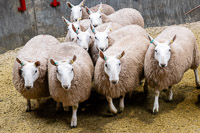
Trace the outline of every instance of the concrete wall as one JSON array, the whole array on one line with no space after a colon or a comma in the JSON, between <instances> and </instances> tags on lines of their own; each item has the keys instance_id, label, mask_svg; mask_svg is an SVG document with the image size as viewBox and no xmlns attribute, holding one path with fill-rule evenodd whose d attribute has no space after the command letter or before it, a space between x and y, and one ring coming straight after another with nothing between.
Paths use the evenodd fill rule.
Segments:
<instances>
[{"instance_id":1,"label":"concrete wall","mask_svg":"<svg viewBox=\"0 0 200 133\"><path fill-rule=\"evenodd\" d=\"M58 0L62 4L57 7L51 7L50 4L53 0L26 0L27 10L21 14L17 9L20 5L19 0L1 0L0 3L0 54L8 50L24 45L29 39L38 34L50 34L57 37L65 36L67 32L66 25L61 21L61 16L64 16L69 19L70 9L66 5L66 0ZM184 23L189 22L200 21L200 10L195 11L189 15L185 16L184 13L194 7L200 4L200 0L100 0L103 2L111 5L117 10L122 8L131 7L139 10L144 18L146 27L152 26L156 26L176 24ZM85 6L91 7L101 2L98 0L86 0ZM80 3L82 0L68 0L75 5Z\"/></svg>"}]
</instances>

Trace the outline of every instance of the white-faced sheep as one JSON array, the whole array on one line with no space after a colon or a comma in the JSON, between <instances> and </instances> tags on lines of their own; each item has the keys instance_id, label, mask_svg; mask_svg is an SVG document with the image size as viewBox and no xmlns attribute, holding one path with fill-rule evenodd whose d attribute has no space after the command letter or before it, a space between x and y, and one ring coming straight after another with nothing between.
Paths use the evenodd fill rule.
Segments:
<instances>
[{"instance_id":1,"label":"white-faced sheep","mask_svg":"<svg viewBox=\"0 0 200 133\"><path fill-rule=\"evenodd\" d=\"M68 20L63 17L62 18L63 21L66 25L67 23L68 29L68 30L67 34L65 38L65 42L68 42L73 41L77 38L77 34L73 31L72 27L72 23L74 26L77 30L78 32L80 29L80 21L74 22L73 23L69 22Z\"/></svg>"},{"instance_id":2,"label":"white-faced sheep","mask_svg":"<svg viewBox=\"0 0 200 133\"><path fill-rule=\"evenodd\" d=\"M141 30L137 31L138 27L141 28L137 25L128 25L115 30L109 34L106 32L98 32L99 27L103 27L101 26L105 24L102 24L95 29L94 27L93 30L92 30L95 35L96 39L94 41L94 45L90 45L92 46L90 52L89 52L91 56L94 63L95 64L99 56L99 50L104 51L114 44L116 42L122 38L129 35L141 35L145 36L147 34L142 31L144 30ZM117 24L115 23L113 23L112 26L113 28L113 24Z\"/></svg>"},{"instance_id":3,"label":"white-faced sheep","mask_svg":"<svg viewBox=\"0 0 200 133\"><path fill-rule=\"evenodd\" d=\"M106 96L107 100L109 104L110 111L115 114L118 112L114 105L112 101L112 98L119 98L120 96L120 102L119 104L120 108L119 112L124 110L124 98L126 93L131 92L137 87L138 87L140 82L144 77L143 73L144 61L145 54L147 50L149 45L149 41L146 34L145 36L135 35L137 36L129 36L125 37L111 47L103 53L100 50L100 57L97 61L95 68L94 76L95 90L100 93ZM145 30L138 26L138 30L142 30L145 34Z\"/></svg>"},{"instance_id":4,"label":"white-faced sheep","mask_svg":"<svg viewBox=\"0 0 200 133\"><path fill-rule=\"evenodd\" d=\"M87 13L85 8L83 8L83 6L85 2L85 0L83 0L80 4L75 6L76 5L74 5L69 2L66 3L69 8L71 8L71 12L70 19L71 22L75 22L79 20L86 19L88 19L89 16L88 13ZM105 4L99 4L95 6L90 8L91 11L94 12L98 11L98 10L101 5L102 13L104 13L105 15L109 15L115 12L114 8L109 5Z\"/></svg>"},{"instance_id":5,"label":"white-faced sheep","mask_svg":"<svg viewBox=\"0 0 200 133\"><path fill-rule=\"evenodd\" d=\"M27 99L27 107L26 111L31 111L31 106L30 99L38 99L40 98L49 96L48 82L47 75L47 68L48 54L51 48L59 43L57 39L52 36L48 35L38 35L27 42L23 48L22 48L18 54L15 63L14 61L13 72L13 83L17 91L21 93L23 97Z\"/></svg>"},{"instance_id":6,"label":"white-faced sheep","mask_svg":"<svg viewBox=\"0 0 200 133\"><path fill-rule=\"evenodd\" d=\"M49 88L50 94L52 97L57 103L57 104L62 103L64 108L70 106L72 106L73 113L72 116L71 124L72 128L77 126L77 111L79 103L80 103L88 99L90 95L91 91L91 85L94 68L90 57L88 53L83 49L75 44L71 42L65 42L67 43L62 43L58 46L53 49L52 50L49 57L48 72L49 84Z\"/></svg>"},{"instance_id":7,"label":"white-faced sheep","mask_svg":"<svg viewBox=\"0 0 200 133\"><path fill-rule=\"evenodd\" d=\"M173 93L172 90L172 85L176 84L182 80L185 71L186 72L190 68L194 70L196 82L197 87L199 87L198 71L197 70L198 67L200 62L199 57L199 52L196 40L194 34L188 29L183 27L173 26L172 26L163 31L162 33L157 36L155 40L151 37L149 35L149 39L150 39L152 44L150 45L145 57L144 69L145 75L148 85L155 89L155 97L153 109L153 113L158 112L159 110L159 102L158 102L160 91L161 90L169 87L169 100L172 100Z\"/></svg>"},{"instance_id":8,"label":"white-faced sheep","mask_svg":"<svg viewBox=\"0 0 200 133\"><path fill-rule=\"evenodd\" d=\"M112 21L110 22L117 23L123 26L128 25L134 24L138 25L142 27L144 27L144 20L142 16L139 11L136 10L131 8L125 8L121 9L110 15L106 16L105 14L101 13L101 10L99 10L95 13L94 13L88 9L86 6L86 11L90 14L89 17L90 21L91 19L91 24L95 27L96 27L102 24L102 23L106 23Z\"/></svg>"}]
</instances>

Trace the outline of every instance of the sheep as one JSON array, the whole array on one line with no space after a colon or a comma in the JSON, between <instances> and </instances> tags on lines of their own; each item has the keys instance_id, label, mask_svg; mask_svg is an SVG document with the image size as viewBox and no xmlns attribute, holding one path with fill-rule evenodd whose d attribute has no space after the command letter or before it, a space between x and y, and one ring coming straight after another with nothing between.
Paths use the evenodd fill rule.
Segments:
<instances>
[{"instance_id":1,"label":"sheep","mask_svg":"<svg viewBox=\"0 0 200 133\"><path fill-rule=\"evenodd\" d=\"M126 93L131 92L132 92L134 88L138 87L140 82L144 77L143 71L145 54L147 50L149 45L149 41L147 37L147 34L144 36L139 35L135 34L137 35L132 36L134 35L127 36L122 39L116 43L111 47L104 52L100 51L100 57L97 61L95 68L94 77L95 90L99 93L105 95L107 100L109 104L110 112L116 114L118 112L114 105L112 101L112 98L119 98L120 96L120 102L119 104L120 108L120 112L124 110L124 98ZM138 26L138 30L143 30L143 31L145 35L145 30Z\"/></svg>"},{"instance_id":2,"label":"sheep","mask_svg":"<svg viewBox=\"0 0 200 133\"><path fill-rule=\"evenodd\" d=\"M105 23L101 25L96 28L96 29L92 26L91 25L91 29L94 34L94 36L92 36L92 40L93 40L90 46L89 52L95 66L97 60L99 56L99 50L104 51L107 49L109 43L108 39L109 41L109 34L112 30L113 31L120 29L122 26L118 24L114 23Z\"/></svg>"},{"instance_id":3,"label":"sheep","mask_svg":"<svg viewBox=\"0 0 200 133\"><path fill-rule=\"evenodd\" d=\"M127 25L136 24L142 27L144 27L144 20L142 16L139 11L136 10L131 8L125 8L121 9L110 15L106 16L105 14L101 13L101 12L100 8L96 13L93 13L90 9L86 7L86 10L89 15L89 20L90 18L91 24L95 27L96 27L102 24L103 23L110 22L110 21L114 23L117 23L123 26Z\"/></svg>"},{"instance_id":4,"label":"sheep","mask_svg":"<svg viewBox=\"0 0 200 133\"><path fill-rule=\"evenodd\" d=\"M73 23L69 22L66 18L62 16L62 19L65 24L67 24L68 28L68 32L65 38L65 42L74 41L77 36L77 35L74 31L73 33L72 24L76 27L76 29L79 31L81 27L80 26L80 21L74 22Z\"/></svg>"},{"instance_id":5,"label":"sheep","mask_svg":"<svg viewBox=\"0 0 200 133\"><path fill-rule=\"evenodd\" d=\"M75 22L82 19L88 19L89 16L88 13L87 13L85 8L83 8L83 6L85 2L85 0L83 0L80 4L75 6L69 2L66 3L69 8L71 8L71 12L70 19L71 22ZM114 8L109 5L105 4L102 4L102 6L103 12L104 14L109 15L115 12ZM96 12L99 8L99 7L101 4L100 4L98 5L97 5L93 7L90 8L91 11Z\"/></svg>"},{"instance_id":6,"label":"sheep","mask_svg":"<svg viewBox=\"0 0 200 133\"><path fill-rule=\"evenodd\" d=\"M114 8L111 6L107 4L103 4L101 3L95 6L90 8L90 11L95 12L97 12L100 8L99 7L101 6L101 12L106 15L109 15L115 12ZM83 15L83 19L88 19L89 18L89 14L87 13L86 8L84 8Z\"/></svg>"},{"instance_id":7,"label":"sheep","mask_svg":"<svg viewBox=\"0 0 200 133\"><path fill-rule=\"evenodd\" d=\"M145 35L147 34L142 31L144 30L141 30L137 31L137 30L139 26L137 25L129 25L125 26L115 30L109 34L108 34L108 38L104 37L107 35L107 33L102 33L99 35L97 30L93 27L93 29L92 30L95 35L97 39L95 39L94 44L96 45L90 45L93 46L90 51L91 56L94 63L95 64L99 56L99 50L104 51L114 44L116 42L122 38L129 35L133 35L137 34L141 35ZM97 29L102 26L101 24ZM113 28L113 23L112 26ZM102 34L104 35L101 35Z\"/></svg>"},{"instance_id":8,"label":"sheep","mask_svg":"<svg viewBox=\"0 0 200 133\"><path fill-rule=\"evenodd\" d=\"M92 41L91 33L90 32L90 28L88 28L88 30L84 32L80 30L77 30L73 24L72 23L72 28L74 33L75 33L77 37L75 38L74 42L87 51L88 51L89 48Z\"/></svg>"},{"instance_id":9,"label":"sheep","mask_svg":"<svg viewBox=\"0 0 200 133\"><path fill-rule=\"evenodd\" d=\"M144 68L145 77L149 86L155 89L155 96L153 108L153 113L157 113L159 110L159 101L158 103L160 91L161 90L169 87L169 101L171 101L173 97L173 94L172 85L179 83L183 77L184 73L185 72L189 69L193 69L195 74L196 84L198 88L200 86L199 82L198 73L197 67L198 68L200 62L199 57L199 52L197 43L194 34L188 29L183 27L177 26L171 26L166 29L160 34L157 36L155 40L151 37L149 36L150 42L151 40L151 44L149 47L145 57Z\"/></svg>"},{"instance_id":10,"label":"sheep","mask_svg":"<svg viewBox=\"0 0 200 133\"><path fill-rule=\"evenodd\" d=\"M51 51L50 53L48 65L48 74L49 88L50 94L52 97L57 103L57 104L62 103L64 108L69 107L67 106L72 106L72 110L73 114L72 113L71 127L76 127L77 125L77 115L76 115L79 103L80 103L88 99L90 95L91 91L91 85L94 68L90 57L88 53L80 47L76 45L72 42L66 42L60 44Z\"/></svg>"},{"instance_id":11,"label":"sheep","mask_svg":"<svg viewBox=\"0 0 200 133\"><path fill-rule=\"evenodd\" d=\"M38 99L44 97L48 97L49 95L48 83L47 74L47 66L48 54L50 50L53 46L57 46L59 42L57 39L52 36L48 35L38 35L33 38L27 42L23 48L21 49L16 58L16 61L14 62L13 71L12 76L13 74L13 82L14 86L19 93L21 93L22 96L27 99L27 106L26 111L29 112L31 111L31 103L30 99Z\"/></svg>"},{"instance_id":12,"label":"sheep","mask_svg":"<svg viewBox=\"0 0 200 133\"><path fill-rule=\"evenodd\" d=\"M70 20L71 22L75 22L82 19L83 15L82 16L83 12L84 9L83 8L85 1L85 0L84 0L78 5L76 5L76 6L67 1L66 4L70 9L71 7L71 11Z\"/></svg>"}]
</instances>

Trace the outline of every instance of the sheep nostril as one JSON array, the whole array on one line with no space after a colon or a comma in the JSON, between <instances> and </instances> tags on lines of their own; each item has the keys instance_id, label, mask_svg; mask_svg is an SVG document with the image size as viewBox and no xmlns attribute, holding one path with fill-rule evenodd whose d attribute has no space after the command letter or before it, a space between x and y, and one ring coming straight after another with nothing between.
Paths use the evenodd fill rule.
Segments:
<instances>
[{"instance_id":1,"label":"sheep nostril","mask_svg":"<svg viewBox=\"0 0 200 133\"><path fill-rule=\"evenodd\" d=\"M78 19L75 19L75 23L77 20Z\"/></svg>"},{"instance_id":2,"label":"sheep nostril","mask_svg":"<svg viewBox=\"0 0 200 133\"><path fill-rule=\"evenodd\" d=\"M161 64L161 68L162 66L163 68L167 65L165 64Z\"/></svg>"},{"instance_id":3,"label":"sheep nostril","mask_svg":"<svg viewBox=\"0 0 200 133\"><path fill-rule=\"evenodd\" d=\"M100 48L101 51L104 52L104 48Z\"/></svg>"},{"instance_id":4,"label":"sheep nostril","mask_svg":"<svg viewBox=\"0 0 200 133\"><path fill-rule=\"evenodd\" d=\"M74 41L74 38L72 38L72 41Z\"/></svg>"},{"instance_id":5,"label":"sheep nostril","mask_svg":"<svg viewBox=\"0 0 200 133\"><path fill-rule=\"evenodd\" d=\"M92 25L96 28L98 25Z\"/></svg>"},{"instance_id":6,"label":"sheep nostril","mask_svg":"<svg viewBox=\"0 0 200 133\"><path fill-rule=\"evenodd\" d=\"M83 48L86 50L87 52L87 48Z\"/></svg>"},{"instance_id":7,"label":"sheep nostril","mask_svg":"<svg viewBox=\"0 0 200 133\"><path fill-rule=\"evenodd\" d=\"M63 88L67 90L68 88L69 90L69 86L67 85L63 85Z\"/></svg>"},{"instance_id":8,"label":"sheep nostril","mask_svg":"<svg viewBox=\"0 0 200 133\"><path fill-rule=\"evenodd\" d=\"M115 84L118 82L116 80L112 80L112 83Z\"/></svg>"},{"instance_id":9,"label":"sheep nostril","mask_svg":"<svg viewBox=\"0 0 200 133\"><path fill-rule=\"evenodd\" d=\"M31 86L27 86L25 87L27 90L31 89Z\"/></svg>"}]
</instances>

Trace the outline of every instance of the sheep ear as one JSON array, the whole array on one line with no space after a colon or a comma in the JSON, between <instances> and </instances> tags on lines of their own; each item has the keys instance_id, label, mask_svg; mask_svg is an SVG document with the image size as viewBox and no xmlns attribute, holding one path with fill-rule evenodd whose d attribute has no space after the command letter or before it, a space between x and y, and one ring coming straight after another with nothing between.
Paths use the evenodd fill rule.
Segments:
<instances>
[{"instance_id":1,"label":"sheep ear","mask_svg":"<svg viewBox=\"0 0 200 133\"><path fill-rule=\"evenodd\" d=\"M112 23L110 22L106 30L105 31L105 32L110 33L112 31L111 27Z\"/></svg>"},{"instance_id":2,"label":"sheep ear","mask_svg":"<svg viewBox=\"0 0 200 133\"><path fill-rule=\"evenodd\" d=\"M170 41L168 45L171 45L176 39L176 35L174 35L174 36Z\"/></svg>"},{"instance_id":3,"label":"sheep ear","mask_svg":"<svg viewBox=\"0 0 200 133\"><path fill-rule=\"evenodd\" d=\"M99 51L99 54L101 58L105 61L107 60L107 58L103 53L102 51Z\"/></svg>"},{"instance_id":4,"label":"sheep ear","mask_svg":"<svg viewBox=\"0 0 200 133\"><path fill-rule=\"evenodd\" d=\"M93 33L96 34L96 30L90 23L90 28Z\"/></svg>"},{"instance_id":5,"label":"sheep ear","mask_svg":"<svg viewBox=\"0 0 200 133\"><path fill-rule=\"evenodd\" d=\"M84 0L78 5L81 7L83 7L85 2L85 0Z\"/></svg>"},{"instance_id":6,"label":"sheep ear","mask_svg":"<svg viewBox=\"0 0 200 133\"><path fill-rule=\"evenodd\" d=\"M63 22L67 24L69 26L71 22L70 22L62 16L62 18Z\"/></svg>"},{"instance_id":7,"label":"sheep ear","mask_svg":"<svg viewBox=\"0 0 200 133\"><path fill-rule=\"evenodd\" d=\"M39 67L40 65L40 61L37 61L34 63L36 67Z\"/></svg>"},{"instance_id":8,"label":"sheep ear","mask_svg":"<svg viewBox=\"0 0 200 133\"><path fill-rule=\"evenodd\" d=\"M150 41L150 45L151 43L155 46L157 46L156 41L149 35L148 34L148 38Z\"/></svg>"},{"instance_id":9,"label":"sheep ear","mask_svg":"<svg viewBox=\"0 0 200 133\"><path fill-rule=\"evenodd\" d=\"M72 23L72 28L75 33L78 34L78 28L77 31L75 27Z\"/></svg>"},{"instance_id":10,"label":"sheep ear","mask_svg":"<svg viewBox=\"0 0 200 133\"><path fill-rule=\"evenodd\" d=\"M70 64L73 64L76 60L76 55L74 55L70 62Z\"/></svg>"},{"instance_id":11,"label":"sheep ear","mask_svg":"<svg viewBox=\"0 0 200 133\"><path fill-rule=\"evenodd\" d=\"M118 59L121 59L125 54L124 50L120 55L117 56Z\"/></svg>"},{"instance_id":12,"label":"sheep ear","mask_svg":"<svg viewBox=\"0 0 200 133\"><path fill-rule=\"evenodd\" d=\"M25 66L23 65L27 64L27 62L18 58L16 58L16 60L21 66Z\"/></svg>"},{"instance_id":13,"label":"sheep ear","mask_svg":"<svg viewBox=\"0 0 200 133\"><path fill-rule=\"evenodd\" d=\"M55 66L59 65L58 64L58 62L53 60L54 59L50 59L50 63Z\"/></svg>"},{"instance_id":14,"label":"sheep ear","mask_svg":"<svg viewBox=\"0 0 200 133\"><path fill-rule=\"evenodd\" d=\"M75 7L74 6L74 5L67 1L66 4L69 8Z\"/></svg>"},{"instance_id":15,"label":"sheep ear","mask_svg":"<svg viewBox=\"0 0 200 133\"><path fill-rule=\"evenodd\" d=\"M98 12L101 13L102 11L102 3L101 1L99 8L98 7Z\"/></svg>"},{"instance_id":16,"label":"sheep ear","mask_svg":"<svg viewBox=\"0 0 200 133\"><path fill-rule=\"evenodd\" d=\"M89 15L93 13L86 5L85 7L86 11Z\"/></svg>"}]
</instances>

